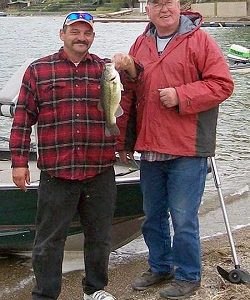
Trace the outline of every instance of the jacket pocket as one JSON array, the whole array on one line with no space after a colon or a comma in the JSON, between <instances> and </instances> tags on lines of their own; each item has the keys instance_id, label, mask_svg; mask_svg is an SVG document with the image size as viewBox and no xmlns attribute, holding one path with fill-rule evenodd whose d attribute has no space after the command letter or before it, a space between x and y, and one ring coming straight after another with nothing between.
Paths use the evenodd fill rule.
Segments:
<instances>
[{"instance_id":1,"label":"jacket pocket","mask_svg":"<svg viewBox=\"0 0 250 300\"><path fill-rule=\"evenodd\" d=\"M39 99L41 99L41 104L44 105L48 104L48 105L52 102L59 99L63 99L63 98L67 97L67 92L66 83L64 82L52 82L54 83L44 84L39 88Z\"/></svg>"},{"instance_id":2,"label":"jacket pocket","mask_svg":"<svg viewBox=\"0 0 250 300\"><path fill-rule=\"evenodd\" d=\"M64 102L68 100L70 96L69 91L66 85L66 82L52 82L54 83L43 84L39 89L40 96L39 99L39 111L40 109L39 116L39 120L40 124L51 124L55 122L55 117L60 111L63 112L65 107L65 104L61 110L60 108Z\"/></svg>"}]
</instances>

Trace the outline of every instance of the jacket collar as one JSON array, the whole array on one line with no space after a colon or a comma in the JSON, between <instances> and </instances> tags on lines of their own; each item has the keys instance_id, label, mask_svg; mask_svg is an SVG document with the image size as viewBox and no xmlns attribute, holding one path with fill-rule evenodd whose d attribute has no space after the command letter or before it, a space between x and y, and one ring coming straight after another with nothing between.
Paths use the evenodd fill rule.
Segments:
<instances>
[{"instance_id":1,"label":"jacket collar","mask_svg":"<svg viewBox=\"0 0 250 300\"><path fill-rule=\"evenodd\" d=\"M180 19L179 28L177 34L180 35L185 34L189 32L191 32L201 27L202 21L202 17L199 13L187 11L183 12L181 12ZM150 36L156 36L156 29L155 25L151 22L149 22L144 32L145 35Z\"/></svg>"}]
</instances>

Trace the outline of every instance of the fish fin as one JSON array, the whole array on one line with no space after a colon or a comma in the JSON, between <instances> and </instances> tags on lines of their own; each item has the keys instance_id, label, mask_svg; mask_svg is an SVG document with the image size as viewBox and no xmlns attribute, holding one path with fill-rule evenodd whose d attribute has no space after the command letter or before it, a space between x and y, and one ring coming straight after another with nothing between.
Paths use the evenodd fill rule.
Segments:
<instances>
[{"instance_id":1,"label":"fish fin","mask_svg":"<svg viewBox=\"0 0 250 300\"><path fill-rule=\"evenodd\" d=\"M120 83L121 92L122 91L124 91L124 87L122 83Z\"/></svg>"},{"instance_id":2,"label":"fish fin","mask_svg":"<svg viewBox=\"0 0 250 300\"><path fill-rule=\"evenodd\" d=\"M97 107L99 111L103 111L103 108L101 102L100 100L97 106Z\"/></svg>"},{"instance_id":3,"label":"fish fin","mask_svg":"<svg viewBox=\"0 0 250 300\"><path fill-rule=\"evenodd\" d=\"M120 135L120 131L117 125L116 124L112 124L114 125L110 125L108 128L106 125L105 130L105 134L108 138L109 137L113 135L117 136Z\"/></svg>"},{"instance_id":4,"label":"fish fin","mask_svg":"<svg viewBox=\"0 0 250 300\"><path fill-rule=\"evenodd\" d=\"M119 116L123 115L124 112L121 106L119 105L115 113L115 117L119 117Z\"/></svg>"},{"instance_id":5,"label":"fish fin","mask_svg":"<svg viewBox=\"0 0 250 300\"><path fill-rule=\"evenodd\" d=\"M110 137L111 135L111 134L108 128L106 126L105 129L105 136Z\"/></svg>"}]
</instances>

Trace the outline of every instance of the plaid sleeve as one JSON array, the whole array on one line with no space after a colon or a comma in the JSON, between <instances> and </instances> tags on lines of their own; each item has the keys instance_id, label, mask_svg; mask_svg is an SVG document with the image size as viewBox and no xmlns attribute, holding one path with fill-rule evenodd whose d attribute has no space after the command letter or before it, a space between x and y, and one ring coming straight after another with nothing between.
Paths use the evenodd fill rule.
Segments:
<instances>
[{"instance_id":1,"label":"plaid sleeve","mask_svg":"<svg viewBox=\"0 0 250 300\"><path fill-rule=\"evenodd\" d=\"M17 103L13 122L10 137L10 142L9 147L10 147L12 163L12 167L27 167L28 165L29 154L30 146L30 136L32 129L32 125L36 124L38 114L38 110L37 103L35 99L35 77L32 70L32 66L29 66L24 75Z\"/></svg>"}]
</instances>

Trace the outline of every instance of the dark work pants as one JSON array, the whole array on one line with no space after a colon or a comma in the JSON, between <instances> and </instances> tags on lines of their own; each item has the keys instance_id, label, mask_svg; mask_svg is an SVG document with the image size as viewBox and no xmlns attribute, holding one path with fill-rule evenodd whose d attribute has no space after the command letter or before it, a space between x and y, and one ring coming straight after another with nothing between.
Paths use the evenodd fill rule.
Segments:
<instances>
[{"instance_id":1,"label":"dark work pants","mask_svg":"<svg viewBox=\"0 0 250 300\"><path fill-rule=\"evenodd\" d=\"M36 227L36 234L32 256L32 260L33 268L36 280L36 284L32 292L32 299L36 300L40 299L47 300L57 299L61 291L62 269L62 265L64 250L64 246L67 235L72 219L78 210L81 222L83 226L85 239L84 243L85 277L83 281L83 289L88 295L97 290L103 289L108 284L108 264L111 247L111 230L114 207L116 196L116 188L114 170L112 166L104 172L91 179L88 179L83 181L59 179L51 176L45 172L41 172L38 194L38 201Z\"/></svg>"}]
</instances>

